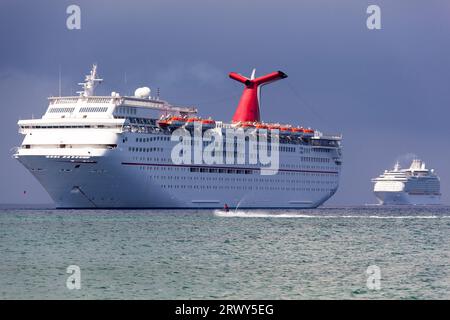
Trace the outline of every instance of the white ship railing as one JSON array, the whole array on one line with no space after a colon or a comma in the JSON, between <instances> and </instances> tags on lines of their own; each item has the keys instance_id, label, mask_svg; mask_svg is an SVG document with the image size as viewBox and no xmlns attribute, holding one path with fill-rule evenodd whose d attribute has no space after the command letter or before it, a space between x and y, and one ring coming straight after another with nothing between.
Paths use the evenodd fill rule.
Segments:
<instances>
[{"instance_id":1,"label":"white ship railing","mask_svg":"<svg viewBox=\"0 0 450 320\"><path fill-rule=\"evenodd\" d=\"M87 97L81 96L71 96L67 97L49 97L48 100L50 105L68 104L76 104L79 102L83 104L113 104L117 106L124 106L143 107L158 110L165 112L169 112L190 114L194 114L198 112L197 108L193 107L175 106L170 104L163 100L148 99L144 99L133 97L123 96L91 96Z\"/></svg>"}]
</instances>

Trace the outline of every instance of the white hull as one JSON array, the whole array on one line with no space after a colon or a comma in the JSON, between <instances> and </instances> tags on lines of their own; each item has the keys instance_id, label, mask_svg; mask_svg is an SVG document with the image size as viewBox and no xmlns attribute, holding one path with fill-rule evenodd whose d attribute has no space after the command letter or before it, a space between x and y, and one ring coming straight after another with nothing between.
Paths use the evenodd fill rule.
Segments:
<instances>
[{"instance_id":1,"label":"white hull","mask_svg":"<svg viewBox=\"0 0 450 320\"><path fill-rule=\"evenodd\" d=\"M426 169L424 162L418 159L414 159L409 168L402 170L398 161L393 170L387 170L377 178L371 179L374 183L374 193L380 204L391 205L440 205L440 180L432 168L431 170Z\"/></svg>"},{"instance_id":2,"label":"white hull","mask_svg":"<svg viewBox=\"0 0 450 320\"><path fill-rule=\"evenodd\" d=\"M252 208L314 208L320 205L332 196L337 188L338 177L335 178L336 183L332 190L322 191L278 190L289 183L271 184L255 184L253 179L274 179L278 176L264 176L253 174L248 180L233 184L220 182L206 185L203 180L195 180L187 185L180 182L189 179L190 175L200 174L187 171L172 173L167 172L164 179L154 178L159 174L146 168L150 166L125 164L113 150L100 157L92 157L88 160L70 159L56 159L43 156L19 156L18 160L31 172L46 190L54 201L58 208L222 208L226 203L229 207ZM213 174L207 174L209 179L214 179ZM166 185L167 180L172 181L170 186ZM240 175L229 175L230 177Z\"/></svg>"},{"instance_id":3,"label":"white hull","mask_svg":"<svg viewBox=\"0 0 450 320\"><path fill-rule=\"evenodd\" d=\"M406 192L390 192L376 191L374 193L378 200L380 204L385 205L440 205L440 195L415 194L410 194Z\"/></svg>"}]
</instances>

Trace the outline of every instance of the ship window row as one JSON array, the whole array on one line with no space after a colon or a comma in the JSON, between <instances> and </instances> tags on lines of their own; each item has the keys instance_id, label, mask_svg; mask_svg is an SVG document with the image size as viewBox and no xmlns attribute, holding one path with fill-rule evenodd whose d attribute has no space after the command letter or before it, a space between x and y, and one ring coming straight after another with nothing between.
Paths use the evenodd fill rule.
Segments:
<instances>
[{"instance_id":1,"label":"ship window row","mask_svg":"<svg viewBox=\"0 0 450 320\"><path fill-rule=\"evenodd\" d=\"M163 150L163 148L157 147L145 148L139 147L141 148L135 147L130 147L129 146L128 151L133 152L155 152L153 151L162 152Z\"/></svg>"},{"instance_id":2,"label":"ship window row","mask_svg":"<svg viewBox=\"0 0 450 320\"><path fill-rule=\"evenodd\" d=\"M287 187L265 186L254 186L256 187L248 186L235 186L223 185L225 186L217 185L175 185L170 184L166 185L161 185L162 188L171 189L215 189L238 190L269 190L292 191L301 191L324 192L333 192L335 189L321 188L315 188Z\"/></svg>"},{"instance_id":3,"label":"ship window row","mask_svg":"<svg viewBox=\"0 0 450 320\"><path fill-rule=\"evenodd\" d=\"M127 117L128 120L130 124L140 124L156 126L156 120L154 119L141 118Z\"/></svg>"},{"instance_id":4,"label":"ship window row","mask_svg":"<svg viewBox=\"0 0 450 320\"><path fill-rule=\"evenodd\" d=\"M320 139L313 139L315 140L311 140L311 145L314 146L323 146L332 147L336 147L338 146L338 142L334 140Z\"/></svg>"},{"instance_id":5,"label":"ship window row","mask_svg":"<svg viewBox=\"0 0 450 320\"><path fill-rule=\"evenodd\" d=\"M307 176L326 177L332 177L336 176L337 172L289 172L279 171L277 175L299 175L299 174ZM280 168L291 168L293 169L298 168L301 170L326 170L335 171L337 167L327 166L319 166L297 165L287 165L281 164ZM169 158L162 158L136 157L132 157L132 160L139 161L154 161L166 163L173 164L172 160ZM150 148L145 148L129 147L128 151L137 152L147 152L146 150ZM155 170L172 170L172 168L167 168L161 167L163 168L155 168ZM156 151L163 151L163 148L156 148ZM142 149L144 151L138 151Z\"/></svg>"},{"instance_id":6,"label":"ship window row","mask_svg":"<svg viewBox=\"0 0 450 320\"><path fill-rule=\"evenodd\" d=\"M299 169L312 168L330 169L331 170L336 169L336 166L312 166L301 164L281 164L280 167L281 168Z\"/></svg>"},{"instance_id":7,"label":"ship window row","mask_svg":"<svg viewBox=\"0 0 450 320\"><path fill-rule=\"evenodd\" d=\"M156 137L142 138L136 138L136 142L143 142L160 141L170 141L170 137L162 136L154 136Z\"/></svg>"},{"instance_id":8,"label":"ship window row","mask_svg":"<svg viewBox=\"0 0 450 320\"><path fill-rule=\"evenodd\" d=\"M121 106L123 107L118 107L117 110L118 113L129 114L137 114L137 112L136 108L132 107L125 107Z\"/></svg>"},{"instance_id":9,"label":"ship window row","mask_svg":"<svg viewBox=\"0 0 450 320\"><path fill-rule=\"evenodd\" d=\"M260 172L256 169L242 169L222 168L205 168L191 167L187 168L179 167L163 167L148 165L146 166L140 166L141 170L169 171L184 171L189 170L189 172L202 173L218 173L241 174L250 174L254 173L254 170L257 170L256 173ZM277 176L294 176L311 177L315 177L325 179L328 177L334 178L336 177L336 173L293 172L285 172L281 171L277 173ZM279 180L275 178L269 178L272 176L268 176L264 178L254 179L254 182L275 182L290 181L285 179ZM148 158L142 157L139 159L135 159L137 160L146 161L144 160L150 161L154 160L159 161L159 160L169 162L171 162L166 159L160 158ZM327 183L329 181L334 184L334 180L317 180L317 181L322 181L316 183ZM303 178L301 179L305 181L309 181Z\"/></svg>"},{"instance_id":10,"label":"ship window row","mask_svg":"<svg viewBox=\"0 0 450 320\"><path fill-rule=\"evenodd\" d=\"M183 180L196 181L223 181L227 183L231 182L236 183L241 183L258 182L258 180L264 182L268 182L267 180L254 178L234 178L212 177L181 176L161 175L154 175L150 177L154 179L165 180ZM306 180L302 179L298 180L270 179L270 183L271 182L278 184L293 184L298 185L302 184L307 185L332 185L334 188L337 184L337 181L328 181ZM145 166L141 166L140 169L143 170L149 170Z\"/></svg>"},{"instance_id":11,"label":"ship window row","mask_svg":"<svg viewBox=\"0 0 450 320\"><path fill-rule=\"evenodd\" d=\"M282 146L278 149L280 149L280 151L285 152L295 152L296 150L296 148L294 147L288 147Z\"/></svg>"},{"instance_id":12,"label":"ship window row","mask_svg":"<svg viewBox=\"0 0 450 320\"><path fill-rule=\"evenodd\" d=\"M253 170L245 169L235 169L215 168L201 168L191 167L190 172L212 173L218 173L237 174L252 174L253 172Z\"/></svg>"},{"instance_id":13,"label":"ship window row","mask_svg":"<svg viewBox=\"0 0 450 320\"><path fill-rule=\"evenodd\" d=\"M156 163L165 163L172 164L172 160L171 159L155 157L156 158L148 157L132 157L132 160L137 161L156 161Z\"/></svg>"},{"instance_id":14,"label":"ship window row","mask_svg":"<svg viewBox=\"0 0 450 320\"><path fill-rule=\"evenodd\" d=\"M108 107L81 107L79 111L80 113L85 112L106 112L108 109Z\"/></svg>"},{"instance_id":15,"label":"ship window row","mask_svg":"<svg viewBox=\"0 0 450 320\"><path fill-rule=\"evenodd\" d=\"M140 125L139 126L133 125L124 125L122 129L124 133L125 132L139 133L146 134L151 134L158 133L160 130L152 126L148 126Z\"/></svg>"},{"instance_id":16,"label":"ship window row","mask_svg":"<svg viewBox=\"0 0 450 320\"><path fill-rule=\"evenodd\" d=\"M227 142L225 139L223 142L223 148L226 149L238 149L243 147L247 147L243 144L241 143L231 142ZM278 149L282 152L296 152L296 148L294 147L280 146ZM203 141L203 146L205 147L212 144L216 147L219 147L219 143L216 141ZM199 141L193 139L193 140L190 141L191 145L200 145ZM187 140L183 140L182 144L185 145L189 145L189 141ZM258 149L258 145L257 144L253 144L253 150L257 150ZM269 151L273 150L271 145L267 145L267 150ZM275 151L278 147L274 146ZM171 139L166 139L169 140Z\"/></svg>"},{"instance_id":17,"label":"ship window row","mask_svg":"<svg viewBox=\"0 0 450 320\"><path fill-rule=\"evenodd\" d=\"M294 147L283 146L279 146L278 150L282 152L296 152L296 148ZM259 146L256 144L253 145L253 150L257 150ZM271 145L268 145L267 148L267 150L271 150L272 149ZM276 146L274 146L273 150L277 150Z\"/></svg>"},{"instance_id":18,"label":"ship window row","mask_svg":"<svg viewBox=\"0 0 450 320\"><path fill-rule=\"evenodd\" d=\"M330 180L305 180L305 173L297 174L302 176L301 180L295 179L290 179L260 178L231 178L203 176L200 177L196 176L161 175L161 179L176 180L196 180L211 181L215 180L219 181L246 182L263 182L284 183L319 184L334 184L338 183L336 179ZM149 171L183 171L206 172L208 171L195 170L191 170L191 168L176 168L169 167L169 168L149 166L143 165L139 167L140 170ZM230 173L225 169L219 172ZM278 175L287 175L287 173L282 173L282 172ZM248 174L252 172L252 169L246 172Z\"/></svg>"},{"instance_id":19,"label":"ship window row","mask_svg":"<svg viewBox=\"0 0 450 320\"><path fill-rule=\"evenodd\" d=\"M331 152L331 149L323 148L312 148L312 149L314 152L327 153Z\"/></svg>"},{"instance_id":20,"label":"ship window row","mask_svg":"<svg viewBox=\"0 0 450 320\"><path fill-rule=\"evenodd\" d=\"M314 162L329 163L330 161L330 159L328 158L312 157L306 157L302 156L301 159L302 161L307 162Z\"/></svg>"},{"instance_id":21,"label":"ship window row","mask_svg":"<svg viewBox=\"0 0 450 320\"><path fill-rule=\"evenodd\" d=\"M328 184L335 185L337 182L336 178L337 178L336 174L330 173L321 173L289 172L278 172L276 176L288 176L296 179L287 179L269 178L272 176L268 176L260 178L233 178L215 177L201 176L197 178L196 176L174 176L173 179L188 180L210 180L246 182L265 183L280 183L315 184ZM216 168L201 168L191 167L187 168L179 167L163 167L147 165L143 165L138 168L145 171L180 171L196 173L213 173L236 174L257 174L260 172L250 169L238 169ZM321 180L308 180L308 177L315 177ZM240 170L239 172L229 171L227 170ZM167 176L167 179L172 179L172 176ZM151 158L147 158L147 161L154 160Z\"/></svg>"},{"instance_id":22,"label":"ship window row","mask_svg":"<svg viewBox=\"0 0 450 320\"><path fill-rule=\"evenodd\" d=\"M85 128L97 128L104 129L102 128L113 129L119 129L122 127L119 125L39 125L35 126L21 126L21 129L59 129L63 128L65 129L74 128L78 129Z\"/></svg>"},{"instance_id":23,"label":"ship window row","mask_svg":"<svg viewBox=\"0 0 450 320\"><path fill-rule=\"evenodd\" d=\"M68 107L62 108L58 107L56 108L50 108L48 112L51 113L72 113L75 109L75 107Z\"/></svg>"}]
</instances>

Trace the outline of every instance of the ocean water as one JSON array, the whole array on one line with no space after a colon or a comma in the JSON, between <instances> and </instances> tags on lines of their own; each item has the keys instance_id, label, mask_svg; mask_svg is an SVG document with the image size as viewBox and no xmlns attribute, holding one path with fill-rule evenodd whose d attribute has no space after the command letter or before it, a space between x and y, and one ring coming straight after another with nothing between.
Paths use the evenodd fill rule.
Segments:
<instances>
[{"instance_id":1,"label":"ocean water","mask_svg":"<svg viewBox=\"0 0 450 320\"><path fill-rule=\"evenodd\" d=\"M217 210L61 210L4 208L0 210L0 299L450 299L450 207L390 207L367 206L363 207L325 208L310 210L266 210L221 212ZM81 289L70 290L66 287L68 265L79 265ZM366 272L370 265L379 268L379 287L367 286L369 276Z\"/></svg>"}]
</instances>

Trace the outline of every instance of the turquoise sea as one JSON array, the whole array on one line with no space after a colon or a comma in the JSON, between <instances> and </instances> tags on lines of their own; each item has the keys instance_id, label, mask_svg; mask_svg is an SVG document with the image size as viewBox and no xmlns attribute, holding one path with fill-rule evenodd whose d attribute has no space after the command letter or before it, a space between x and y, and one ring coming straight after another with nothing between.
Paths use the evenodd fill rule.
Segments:
<instances>
[{"instance_id":1,"label":"turquoise sea","mask_svg":"<svg viewBox=\"0 0 450 320\"><path fill-rule=\"evenodd\" d=\"M0 299L450 299L450 207L394 207L366 206L359 207L320 208L313 210L278 210L232 211L228 213L212 210L69 210L0 208ZM80 267L80 289L67 289L66 282L70 274L65 271L70 264ZM370 265L379 269L379 288L367 287L367 270Z\"/></svg>"}]
</instances>

